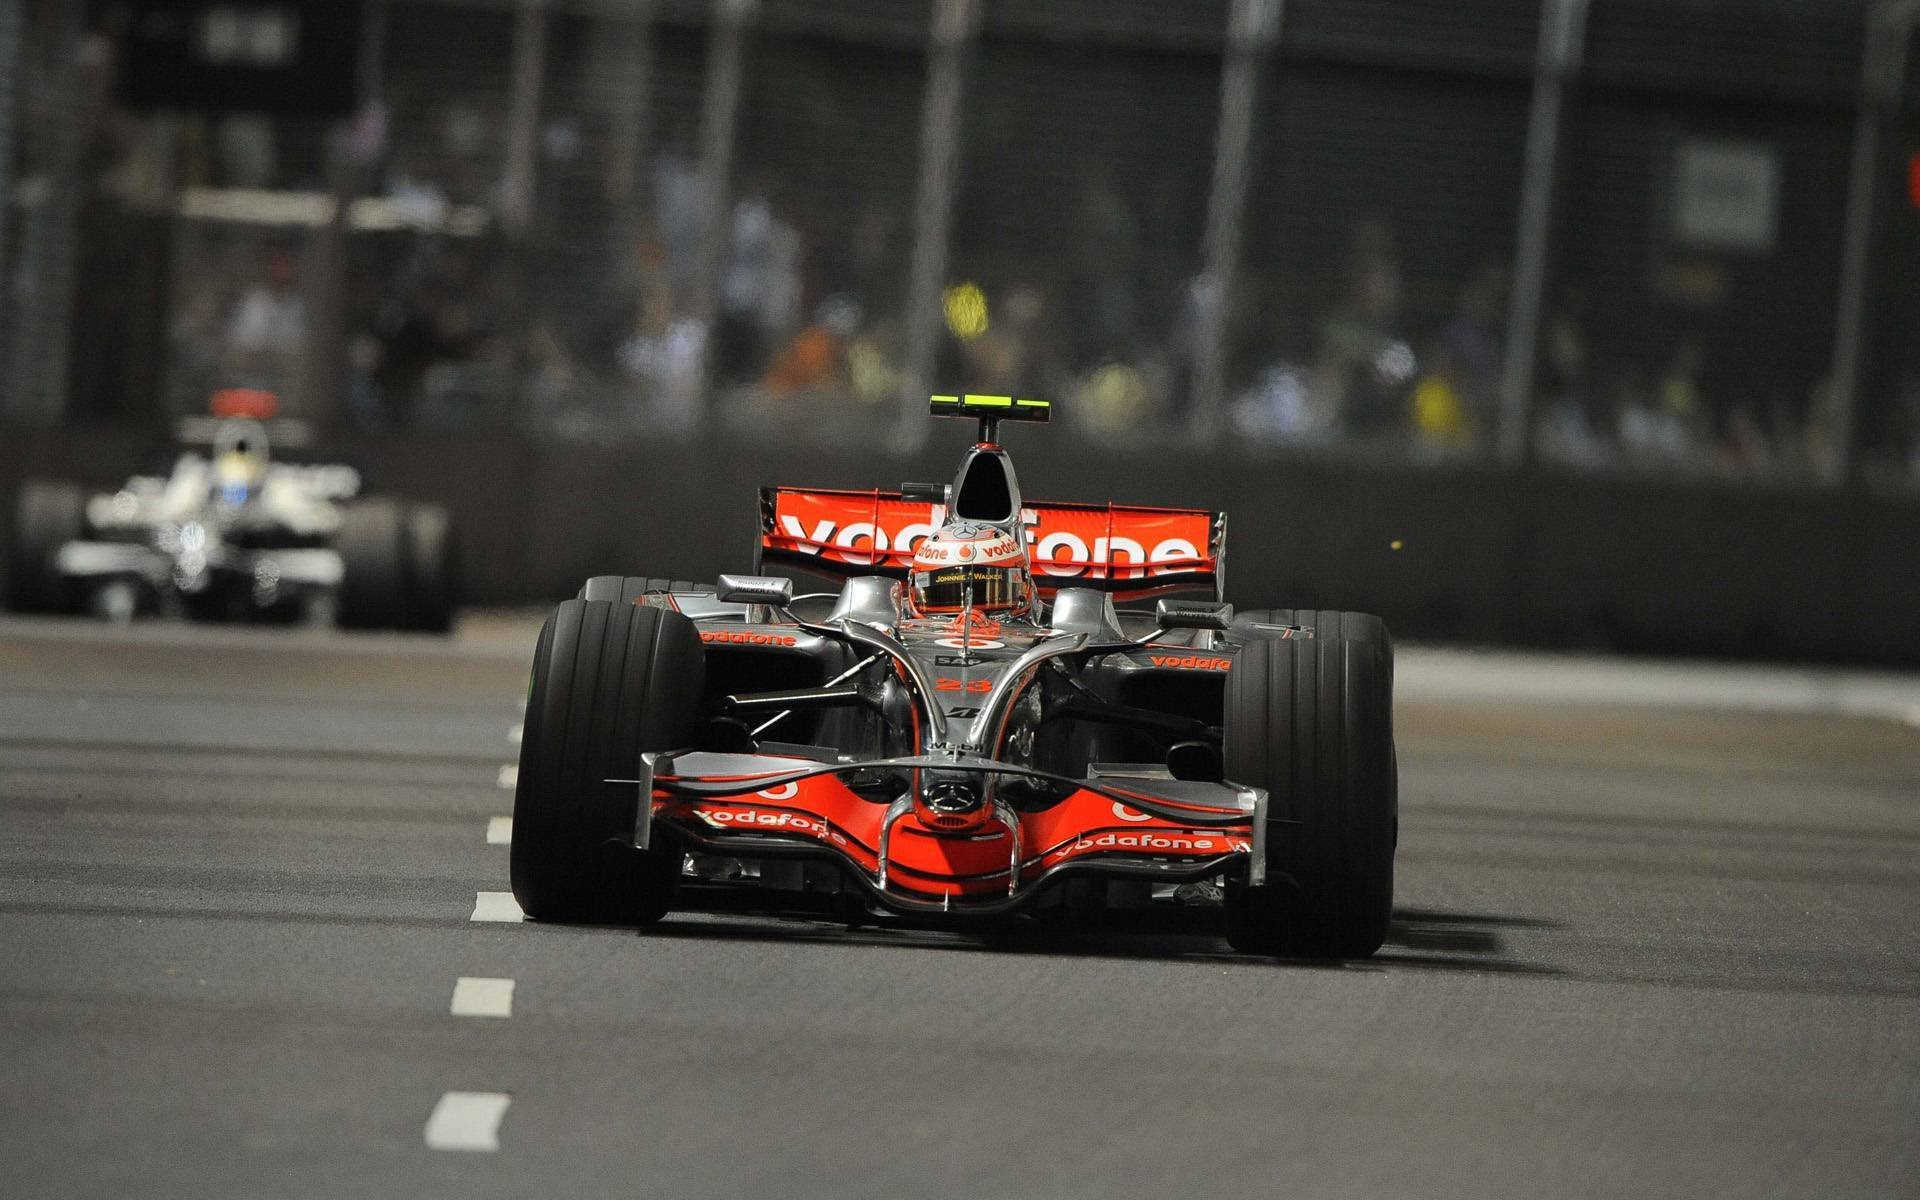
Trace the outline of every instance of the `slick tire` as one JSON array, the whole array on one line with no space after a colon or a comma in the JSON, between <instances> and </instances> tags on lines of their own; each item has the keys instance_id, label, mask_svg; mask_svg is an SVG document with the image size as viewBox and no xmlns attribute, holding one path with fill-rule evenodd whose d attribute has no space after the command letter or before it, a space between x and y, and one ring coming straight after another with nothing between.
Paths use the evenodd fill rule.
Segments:
<instances>
[{"instance_id":1,"label":"slick tire","mask_svg":"<svg viewBox=\"0 0 1920 1200\"><path fill-rule=\"evenodd\" d=\"M1226 682L1223 747L1227 779L1268 790L1266 885L1230 887L1227 902L1228 941L1241 952L1299 958L1363 958L1380 949L1392 916L1394 851L1397 840L1397 769L1392 722L1392 647L1383 624L1365 613L1301 612L1284 624L1313 624L1314 638L1251 640L1236 657Z\"/></svg>"},{"instance_id":2,"label":"slick tire","mask_svg":"<svg viewBox=\"0 0 1920 1200\"><path fill-rule=\"evenodd\" d=\"M418 504L408 506L405 512L408 575L407 586L411 627L425 632L444 633L451 630L455 607L454 582L456 566L450 519L445 509L438 505Z\"/></svg>"},{"instance_id":3,"label":"slick tire","mask_svg":"<svg viewBox=\"0 0 1920 1200\"><path fill-rule=\"evenodd\" d=\"M686 747L697 723L704 680L704 651L692 622L680 614L647 606L575 599L561 603L546 621L536 649L523 734L510 855L512 890L523 911L539 920L584 923L648 924L660 920L671 908L684 857L680 846L663 832L646 852L630 845L639 800L634 784L606 783L607 779L635 779L641 753Z\"/></svg>"},{"instance_id":4,"label":"slick tire","mask_svg":"<svg viewBox=\"0 0 1920 1200\"><path fill-rule=\"evenodd\" d=\"M593 576L582 587L578 597L583 600L600 600L631 605L644 595L651 592L713 590L711 585L702 585L691 582L652 577L612 576Z\"/></svg>"},{"instance_id":5,"label":"slick tire","mask_svg":"<svg viewBox=\"0 0 1920 1200\"><path fill-rule=\"evenodd\" d=\"M69 484L30 480L19 491L6 568L7 599L10 607L21 612L72 612L79 607L78 591L56 569L55 558L62 546L85 535L85 499L79 487Z\"/></svg>"},{"instance_id":6,"label":"slick tire","mask_svg":"<svg viewBox=\"0 0 1920 1200\"><path fill-rule=\"evenodd\" d=\"M1287 640L1289 635L1282 627L1302 627L1313 632L1315 637L1355 639L1386 645L1391 666L1391 641L1384 622L1372 614L1326 610L1270 608L1244 610L1236 613L1230 628L1231 635L1243 641L1264 640Z\"/></svg>"},{"instance_id":7,"label":"slick tire","mask_svg":"<svg viewBox=\"0 0 1920 1200\"><path fill-rule=\"evenodd\" d=\"M340 623L345 627L368 629L400 629L408 626L411 615L409 576L410 547L405 513L401 505L389 500L364 500L346 506L335 545L343 564L339 609Z\"/></svg>"}]
</instances>

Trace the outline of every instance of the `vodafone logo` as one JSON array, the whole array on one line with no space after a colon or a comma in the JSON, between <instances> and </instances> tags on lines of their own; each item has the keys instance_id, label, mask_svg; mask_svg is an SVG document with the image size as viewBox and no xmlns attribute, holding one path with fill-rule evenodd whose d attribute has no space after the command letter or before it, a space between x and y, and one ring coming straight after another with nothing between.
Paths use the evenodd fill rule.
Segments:
<instances>
[{"instance_id":1,"label":"vodafone logo","mask_svg":"<svg viewBox=\"0 0 1920 1200\"><path fill-rule=\"evenodd\" d=\"M1164 834L1147 831L1111 831L1094 836L1081 837L1071 844L1069 852L1140 850L1179 854L1226 852L1248 852L1251 846L1243 839L1172 832Z\"/></svg>"},{"instance_id":2,"label":"vodafone logo","mask_svg":"<svg viewBox=\"0 0 1920 1200\"><path fill-rule=\"evenodd\" d=\"M1036 573L1055 579L1073 579L1097 570L1097 577L1137 581L1171 574L1212 573L1215 565L1200 548L1207 535L1147 537L1153 526L1193 529L1196 516L1164 518L1128 513L1121 518L1138 536L1093 532L1114 525L1105 515L1028 510L1022 511L1022 523ZM1018 541L1005 535L975 543L922 545L945 521L945 507L916 508L911 518L898 511L882 513L880 521L865 519L842 523L833 517L780 512L771 538L793 552L857 565L898 564L922 551L927 562L996 561L1019 554ZM1083 532L1049 525L1076 523Z\"/></svg>"},{"instance_id":3,"label":"vodafone logo","mask_svg":"<svg viewBox=\"0 0 1920 1200\"><path fill-rule=\"evenodd\" d=\"M1168 669L1217 671L1228 671L1232 664L1230 659L1222 657L1208 657L1161 655L1150 655L1149 660L1154 667Z\"/></svg>"},{"instance_id":4,"label":"vodafone logo","mask_svg":"<svg viewBox=\"0 0 1920 1200\"><path fill-rule=\"evenodd\" d=\"M791 647L798 645L796 636L765 633L754 633L718 630L702 630L699 636L704 643L713 643L739 645L769 645Z\"/></svg>"},{"instance_id":5,"label":"vodafone logo","mask_svg":"<svg viewBox=\"0 0 1920 1200\"><path fill-rule=\"evenodd\" d=\"M827 836L827 824L821 819L801 814L740 808L702 809L700 815L710 823L721 827L752 830L756 832L769 831L797 832L817 837Z\"/></svg>"},{"instance_id":6,"label":"vodafone logo","mask_svg":"<svg viewBox=\"0 0 1920 1200\"><path fill-rule=\"evenodd\" d=\"M1112 810L1115 816L1124 821L1133 822L1141 822L1153 819L1151 815L1137 811L1117 801L1112 804Z\"/></svg>"},{"instance_id":7,"label":"vodafone logo","mask_svg":"<svg viewBox=\"0 0 1920 1200\"><path fill-rule=\"evenodd\" d=\"M798 782L789 782L774 787L762 790L756 793L760 797L775 801L789 800L798 795L799 789Z\"/></svg>"},{"instance_id":8,"label":"vodafone logo","mask_svg":"<svg viewBox=\"0 0 1920 1200\"><path fill-rule=\"evenodd\" d=\"M1041 535L1035 543L1034 566L1037 573L1058 578L1079 577L1096 563L1107 564L1115 579L1135 579L1196 570L1202 555L1192 541L1184 538L1168 538L1146 549L1139 540L1127 537L1096 537L1090 542L1070 532L1061 531Z\"/></svg>"}]
</instances>

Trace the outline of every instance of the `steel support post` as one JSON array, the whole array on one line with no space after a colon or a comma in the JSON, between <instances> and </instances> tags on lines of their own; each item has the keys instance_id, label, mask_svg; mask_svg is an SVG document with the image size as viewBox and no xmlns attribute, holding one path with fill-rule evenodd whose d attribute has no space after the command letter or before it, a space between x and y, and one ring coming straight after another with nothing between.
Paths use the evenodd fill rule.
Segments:
<instances>
[{"instance_id":1,"label":"steel support post","mask_svg":"<svg viewBox=\"0 0 1920 1200\"><path fill-rule=\"evenodd\" d=\"M1581 63L1588 0L1544 0L1527 137L1512 290L1507 324L1497 448L1499 461L1510 466L1522 464L1528 456L1534 385L1552 219L1559 171L1565 91Z\"/></svg>"},{"instance_id":2,"label":"steel support post","mask_svg":"<svg viewBox=\"0 0 1920 1200\"><path fill-rule=\"evenodd\" d=\"M1908 45L1920 2L1909 0L1878 6L1868 15L1850 172L1831 378L1832 406L1828 461L1817 465L1827 483L1843 482L1852 468L1873 282L1872 252L1880 225L1884 131L1888 119L1902 104Z\"/></svg>"},{"instance_id":3,"label":"steel support post","mask_svg":"<svg viewBox=\"0 0 1920 1200\"><path fill-rule=\"evenodd\" d=\"M927 437L925 403L935 383L932 377L939 350L942 321L942 293L947 264L958 169L967 54L978 32L981 0L936 0L929 36L927 81L924 93L911 261L907 299L907 358L900 421L893 440L898 448L909 451L923 445Z\"/></svg>"},{"instance_id":4,"label":"steel support post","mask_svg":"<svg viewBox=\"0 0 1920 1200\"><path fill-rule=\"evenodd\" d=\"M14 157L15 103L20 64L21 10L24 0L0 0L0 380L8 379L10 332L17 306L12 293L14 274L9 260L10 246L9 238L14 208L11 170Z\"/></svg>"},{"instance_id":5,"label":"steel support post","mask_svg":"<svg viewBox=\"0 0 1920 1200\"><path fill-rule=\"evenodd\" d=\"M625 272L631 270L634 244L649 208L648 150L653 136L652 94L654 75L653 34L656 0L633 0L616 14L602 18L607 24L606 44L592 51L597 94L608 119L611 142L607 170L603 183L615 214L609 230L609 253Z\"/></svg>"},{"instance_id":6,"label":"steel support post","mask_svg":"<svg viewBox=\"0 0 1920 1200\"><path fill-rule=\"evenodd\" d=\"M351 231L351 210L359 194L365 162L356 150L353 127L380 98L390 0L364 0L357 61L355 115L339 121L328 131L326 175L330 200L328 220L311 234L302 290L309 316L306 342L295 384L293 412L320 425L332 425L341 415L347 382L347 262Z\"/></svg>"},{"instance_id":7,"label":"steel support post","mask_svg":"<svg viewBox=\"0 0 1920 1200\"><path fill-rule=\"evenodd\" d=\"M1263 61L1279 35L1285 0L1233 0L1221 80L1221 101L1215 141L1215 155L1204 236L1203 270L1192 298L1197 305L1199 325L1195 332L1191 434L1197 442L1212 442L1222 432L1229 314L1237 275L1251 165L1251 148L1259 75Z\"/></svg>"},{"instance_id":8,"label":"steel support post","mask_svg":"<svg viewBox=\"0 0 1920 1200\"><path fill-rule=\"evenodd\" d=\"M547 0L520 0L513 37L504 171L502 185L502 221L508 232L516 237L527 233L534 216L540 105L545 72L547 19Z\"/></svg>"},{"instance_id":9,"label":"steel support post","mask_svg":"<svg viewBox=\"0 0 1920 1200\"><path fill-rule=\"evenodd\" d=\"M732 199L730 180L742 86L746 28L757 7L757 0L714 0L714 18L708 50L700 129L699 171L701 192L699 225L690 314L703 334L698 373L690 389L695 409L686 416L693 424L706 424L713 408L712 371L721 282L730 236Z\"/></svg>"},{"instance_id":10,"label":"steel support post","mask_svg":"<svg viewBox=\"0 0 1920 1200\"><path fill-rule=\"evenodd\" d=\"M82 52L86 6L78 4L46 4L38 45L27 45L23 31L14 44L16 74L3 81L11 87L21 78L39 95L53 99L39 108L43 115L31 126L16 126L35 185L19 209L20 239L9 289L0 295L11 314L9 322L12 353L7 377L0 381L0 404L12 419L35 425L57 425L67 414L69 382L69 356L80 244L79 216L86 118L98 100L89 92Z\"/></svg>"}]
</instances>

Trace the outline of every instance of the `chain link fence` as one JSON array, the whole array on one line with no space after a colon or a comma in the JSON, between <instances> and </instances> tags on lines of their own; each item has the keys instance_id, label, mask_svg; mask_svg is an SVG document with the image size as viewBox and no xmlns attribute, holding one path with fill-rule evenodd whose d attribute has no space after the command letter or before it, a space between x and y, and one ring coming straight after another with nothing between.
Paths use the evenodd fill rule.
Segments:
<instances>
[{"instance_id":1,"label":"chain link fence","mask_svg":"<svg viewBox=\"0 0 1920 1200\"><path fill-rule=\"evenodd\" d=\"M165 419L229 384L273 387L297 414L369 428L486 431L604 442L729 430L777 439L918 428L901 417L931 387L1054 396L1077 437L1125 451L1175 437L1417 463L1531 459L1576 467L1920 482L1920 370L1912 348L1920 238L1910 8L1861 0L744 0L371 0L363 104L350 120L133 113L110 102L116 35L63 0L0 0L0 62L7 65L0 347L8 420Z\"/></svg>"}]
</instances>

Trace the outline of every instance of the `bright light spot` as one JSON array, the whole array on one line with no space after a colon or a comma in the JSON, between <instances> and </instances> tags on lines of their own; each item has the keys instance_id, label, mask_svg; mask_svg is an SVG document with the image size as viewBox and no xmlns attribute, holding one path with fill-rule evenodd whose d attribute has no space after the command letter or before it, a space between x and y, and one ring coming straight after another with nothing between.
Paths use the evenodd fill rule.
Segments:
<instances>
[{"instance_id":1,"label":"bright light spot","mask_svg":"<svg viewBox=\"0 0 1920 1200\"><path fill-rule=\"evenodd\" d=\"M943 295L943 305L946 322L950 331L962 341L971 341L986 333L989 327L988 305L984 294L977 284L968 281L946 289Z\"/></svg>"},{"instance_id":2,"label":"bright light spot","mask_svg":"<svg viewBox=\"0 0 1920 1200\"><path fill-rule=\"evenodd\" d=\"M1393 539L1390 543L1390 549L1394 551L1398 551L1402 549L1404 544L1401 539Z\"/></svg>"}]
</instances>

